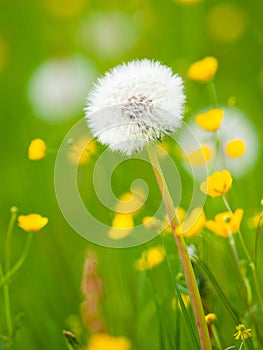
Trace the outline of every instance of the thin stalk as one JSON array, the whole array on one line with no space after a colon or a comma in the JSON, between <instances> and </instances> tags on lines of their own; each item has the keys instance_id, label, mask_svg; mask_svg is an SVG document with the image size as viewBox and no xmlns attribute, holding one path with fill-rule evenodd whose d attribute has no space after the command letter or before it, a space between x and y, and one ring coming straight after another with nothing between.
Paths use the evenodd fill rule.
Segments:
<instances>
[{"instance_id":1,"label":"thin stalk","mask_svg":"<svg viewBox=\"0 0 263 350\"><path fill-rule=\"evenodd\" d=\"M207 86L210 97L212 104L213 107L216 107L218 103L217 94L214 82L212 81L208 83Z\"/></svg>"},{"instance_id":2,"label":"thin stalk","mask_svg":"<svg viewBox=\"0 0 263 350\"><path fill-rule=\"evenodd\" d=\"M6 274L9 270L11 261L11 246L12 236L13 230L17 215L17 209L15 208L11 208L11 216L8 227L7 232L5 248L5 272ZM8 337L11 339L13 333L13 329L11 311L10 303L9 286L10 285L6 284L3 287L4 304L5 314L7 333Z\"/></svg>"},{"instance_id":3,"label":"thin stalk","mask_svg":"<svg viewBox=\"0 0 263 350\"><path fill-rule=\"evenodd\" d=\"M28 234L24 249L19 259L11 269L3 276L1 277L0 275L0 288L4 285L10 283L12 279L20 269L24 263L28 255L32 241L33 237L33 233L32 232L28 233Z\"/></svg>"},{"instance_id":4,"label":"thin stalk","mask_svg":"<svg viewBox=\"0 0 263 350\"><path fill-rule=\"evenodd\" d=\"M257 260L258 246L260 230L263 218L263 212L261 212L260 215L259 220L257 225L256 234L255 242L254 253L254 257L255 269L257 265Z\"/></svg>"},{"instance_id":5,"label":"thin stalk","mask_svg":"<svg viewBox=\"0 0 263 350\"><path fill-rule=\"evenodd\" d=\"M215 341L216 345L218 349L218 350L222 350L222 346L219 338L218 335L216 328L212 323L211 327Z\"/></svg>"},{"instance_id":6,"label":"thin stalk","mask_svg":"<svg viewBox=\"0 0 263 350\"><path fill-rule=\"evenodd\" d=\"M251 268L255 287L258 299L261 310L263 311L263 298L261 292L260 285L259 283L257 274L255 261L252 260L251 256L248 251L248 250L244 241L240 229L238 232L238 236L241 243L242 247L247 259L248 259L250 268ZM222 197L225 205L228 211L232 213L233 212L225 196Z\"/></svg>"},{"instance_id":7,"label":"thin stalk","mask_svg":"<svg viewBox=\"0 0 263 350\"><path fill-rule=\"evenodd\" d=\"M147 148L148 153L153 169L158 185L160 189L169 219L174 236L175 241L181 261L188 287L194 311L201 345L202 350L212 350L208 329L205 319L203 307L196 280L193 269L187 250L183 237L177 235L176 230L176 226L177 222L174 214L175 208L171 197L163 174L156 154L152 145Z\"/></svg>"}]
</instances>

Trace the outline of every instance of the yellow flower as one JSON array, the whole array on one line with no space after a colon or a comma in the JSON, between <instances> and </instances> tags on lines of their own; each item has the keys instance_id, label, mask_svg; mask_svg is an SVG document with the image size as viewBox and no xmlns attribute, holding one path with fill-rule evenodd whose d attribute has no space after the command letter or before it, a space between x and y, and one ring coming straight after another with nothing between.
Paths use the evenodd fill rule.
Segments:
<instances>
[{"instance_id":1,"label":"yellow flower","mask_svg":"<svg viewBox=\"0 0 263 350\"><path fill-rule=\"evenodd\" d=\"M209 56L207 57L206 57L202 60L196 62L191 65L188 71L188 77L193 80L196 81L205 83L206 82L210 81L214 76L217 70L218 66L218 62L216 58Z\"/></svg>"},{"instance_id":2,"label":"yellow flower","mask_svg":"<svg viewBox=\"0 0 263 350\"><path fill-rule=\"evenodd\" d=\"M248 219L248 226L252 229L259 227L257 226L262 226L263 224L263 215L262 213L258 213L256 214L252 217Z\"/></svg>"},{"instance_id":3,"label":"yellow flower","mask_svg":"<svg viewBox=\"0 0 263 350\"><path fill-rule=\"evenodd\" d=\"M201 3L203 0L174 0L175 2L179 4L183 4L188 5Z\"/></svg>"},{"instance_id":4,"label":"yellow flower","mask_svg":"<svg viewBox=\"0 0 263 350\"><path fill-rule=\"evenodd\" d=\"M208 162L211 158L211 154L212 154L211 150L208 146L204 145L200 146L200 147L193 150L186 155L187 160L191 165L196 166L202 166Z\"/></svg>"},{"instance_id":5,"label":"yellow flower","mask_svg":"<svg viewBox=\"0 0 263 350\"><path fill-rule=\"evenodd\" d=\"M143 218L142 222L145 228L149 229L156 230L160 227L160 221L156 218L151 216L147 216Z\"/></svg>"},{"instance_id":6,"label":"yellow flower","mask_svg":"<svg viewBox=\"0 0 263 350\"><path fill-rule=\"evenodd\" d=\"M205 113L199 114L197 115L195 120L198 126L207 131L214 132L212 131L217 131L220 126L224 115L224 111L221 109L220 109L214 108L216 109L212 109Z\"/></svg>"},{"instance_id":7,"label":"yellow flower","mask_svg":"<svg viewBox=\"0 0 263 350\"><path fill-rule=\"evenodd\" d=\"M176 219L178 219L181 223L185 217L186 213L184 209L180 207L178 207L175 209ZM163 230L165 233L169 233L173 232L172 229L168 216L167 214L166 216L163 223Z\"/></svg>"},{"instance_id":8,"label":"yellow flower","mask_svg":"<svg viewBox=\"0 0 263 350\"><path fill-rule=\"evenodd\" d=\"M200 188L202 192L214 198L219 197L227 193L231 187L232 183L232 177L229 171L227 170L222 170L224 171L219 171L215 172L210 176L203 182L201 183Z\"/></svg>"},{"instance_id":9,"label":"yellow flower","mask_svg":"<svg viewBox=\"0 0 263 350\"><path fill-rule=\"evenodd\" d=\"M241 209L235 209L237 210L233 213L227 211L219 214L215 216L215 220L210 220L206 221L205 226L211 231L220 236L224 237L228 237L230 233L237 233L239 230L243 215L244 211Z\"/></svg>"},{"instance_id":10,"label":"yellow flower","mask_svg":"<svg viewBox=\"0 0 263 350\"><path fill-rule=\"evenodd\" d=\"M132 230L134 226L133 218L132 215L128 214L116 214L112 222L112 226L108 233L110 238L115 239L120 239L125 237L129 235L129 234Z\"/></svg>"},{"instance_id":11,"label":"yellow flower","mask_svg":"<svg viewBox=\"0 0 263 350\"><path fill-rule=\"evenodd\" d=\"M28 158L31 160L39 160L45 157L46 153L46 146L45 142L41 139L37 138L37 139L32 140L29 146L28 153Z\"/></svg>"},{"instance_id":12,"label":"yellow flower","mask_svg":"<svg viewBox=\"0 0 263 350\"><path fill-rule=\"evenodd\" d=\"M188 237L192 237L200 233L202 230L205 224L206 220L204 212L202 208L195 208L190 214L187 218L185 218L183 222L177 226L176 230L177 234L183 236Z\"/></svg>"},{"instance_id":13,"label":"yellow flower","mask_svg":"<svg viewBox=\"0 0 263 350\"><path fill-rule=\"evenodd\" d=\"M182 293L181 296L186 309L188 309L190 305L191 301L190 296L186 294ZM175 298L173 298L171 304L172 309L175 310L177 306L179 310L181 313L182 311L182 309L181 304L179 300Z\"/></svg>"},{"instance_id":14,"label":"yellow flower","mask_svg":"<svg viewBox=\"0 0 263 350\"><path fill-rule=\"evenodd\" d=\"M138 212L142 207L145 201L145 193L142 189L138 188L132 193L133 192L126 192L121 195L118 202L115 207L115 211L117 212L124 213L132 213L134 214Z\"/></svg>"},{"instance_id":15,"label":"yellow flower","mask_svg":"<svg viewBox=\"0 0 263 350\"><path fill-rule=\"evenodd\" d=\"M205 320L208 325L214 324L216 322L217 318L215 314L214 313L210 313L206 315L205 316Z\"/></svg>"},{"instance_id":16,"label":"yellow flower","mask_svg":"<svg viewBox=\"0 0 263 350\"><path fill-rule=\"evenodd\" d=\"M236 328L237 332L234 335L235 339L238 340L241 338L242 341L244 341L250 337L252 336L251 331L251 329L247 329L244 324L240 324L236 326Z\"/></svg>"},{"instance_id":17,"label":"yellow flower","mask_svg":"<svg viewBox=\"0 0 263 350\"><path fill-rule=\"evenodd\" d=\"M108 334L104 333L94 333L89 340L89 343L86 349L87 350L130 350L131 348L131 343L127 338L123 337L114 337Z\"/></svg>"},{"instance_id":18,"label":"yellow flower","mask_svg":"<svg viewBox=\"0 0 263 350\"><path fill-rule=\"evenodd\" d=\"M83 165L89 163L96 151L96 141L93 139L90 140L85 137L84 137L73 143L71 147L68 155L70 159L73 163L78 163L78 165Z\"/></svg>"},{"instance_id":19,"label":"yellow flower","mask_svg":"<svg viewBox=\"0 0 263 350\"><path fill-rule=\"evenodd\" d=\"M149 248L149 249L142 252L141 258L138 259L135 264L135 268L140 271L149 270L158 265L161 264L164 259L165 255L165 253L162 247L152 247L154 248Z\"/></svg>"},{"instance_id":20,"label":"yellow flower","mask_svg":"<svg viewBox=\"0 0 263 350\"><path fill-rule=\"evenodd\" d=\"M235 139L228 142L225 147L225 151L228 156L232 158L236 158L240 157L245 153L246 149L246 145L244 141L240 139Z\"/></svg>"},{"instance_id":21,"label":"yellow flower","mask_svg":"<svg viewBox=\"0 0 263 350\"><path fill-rule=\"evenodd\" d=\"M38 214L30 214L28 215L22 215L18 216L18 226L27 232L37 232L47 225L49 219Z\"/></svg>"}]
</instances>

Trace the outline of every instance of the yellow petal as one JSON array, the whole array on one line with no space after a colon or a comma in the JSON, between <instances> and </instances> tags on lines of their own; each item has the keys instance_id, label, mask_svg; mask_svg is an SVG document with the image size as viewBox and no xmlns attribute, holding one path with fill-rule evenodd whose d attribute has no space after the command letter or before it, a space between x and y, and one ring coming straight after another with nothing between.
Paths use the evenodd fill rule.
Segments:
<instances>
[{"instance_id":1,"label":"yellow petal","mask_svg":"<svg viewBox=\"0 0 263 350\"><path fill-rule=\"evenodd\" d=\"M211 149L207 146L204 145L200 147L191 151L187 156L187 160L191 165L196 166L202 166L208 162L210 160L211 156Z\"/></svg>"},{"instance_id":2,"label":"yellow petal","mask_svg":"<svg viewBox=\"0 0 263 350\"><path fill-rule=\"evenodd\" d=\"M200 233L202 230L206 221L205 215L203 209L201 208L195 208L190 214L177 228L177 233L184 236L191 237L196 235Z\"/></svg>"},{"instance_id":3,"label":"yellow petal","mask_svg":"<svg viewBox=\"0 0 263 350\"><path fill-rule=\"evenodd\" d=\"M236 158L240 157L245 153L246 149L246 145L244 141L240 139L236 139L228 142L225 147L225 151L228 156L232 158Z\"/></svg>"},{"instance_id":4,"label":"yellow petal","mask_svg":"<svg viewBox=\"0 0 263 350\"><path fill-rule=\"evenodd\" d=\"M47 225L49 219L38 214L30 214L28 215L20 215L18 218L18 226L27 232L37 232Z\"/></svg>"},{"instance_id":5,"label":"yellow petal","mask_svg":"<svg viewBox=\"0 0 263 350\"><path fill-rule=\"evenodd\" d=\"M227 193L231 187L232 183L232 177L229 171L228 170L224 170L222 171L215 172L210 176L208 176L208 177L205 181L201 183L200 188L202 192L214 198L219 197Z\"/></svg>"},{"instance_id":6,"label":"yellow petal","mask_svg":"<svg viewBox=\"0 0 263 350\"><path fill-rule=\"evenodd\" d=\"M202 114L199 114L197 115L195 120L198 126L207 131L213 132L214 131L218 130L218 129L220 126L223 118L224 112L222 109L212 109L207 112Z\"/></svg>"},{"instance_id":7,"label":"yellow petal","mask_svg":"<svg viewBox=\"0 0 263 350\"><path fill-rule=\"evenodd\" d=\"M128 236L132 230L134 226L133 218L132 215L128 214L117 214L114 218L112 224L112 226L108 233L108 234L111 239L115 239L115 240L124 238Z\"/></svg>"},{"instance_id":8,"label":"yellow petal","mask_svg":"<svg viewBox=\"0 0 263 350\"><path fill-rule=\"evenodd\" d=\"M188 71L188 77L193 80L201 82L207 82L211 80L214 76L217 70L218 66L218 62L216 58L209 56L207 57L206 57L202 60L196 62L191 65Z\"/></svg>"},{"instance_id":9,"label":"yellow petal","mask_svg":"<svg viewBox=\"0 0 263 350\"><path fill-rule=\"evenodd\" d=\"M221 236L222 237L228 237L229 235L229 233L224 230L224 226L221 225L212 220L207 220L205 224L205 227L217 235Z\"/></svg>"},{"instance_id":10,"label":"yellow petal","mask_svg":"<svg viewBox=\"0 0 263 350\"><path fill-rule=\"evenodd\" d=\"M45 142L41 139L37 138L37 139L32 140L29 146L28 153L28 158L31 160L39 160L45 157L46 153L46 146Z\"/></svg>"}]
</instances>

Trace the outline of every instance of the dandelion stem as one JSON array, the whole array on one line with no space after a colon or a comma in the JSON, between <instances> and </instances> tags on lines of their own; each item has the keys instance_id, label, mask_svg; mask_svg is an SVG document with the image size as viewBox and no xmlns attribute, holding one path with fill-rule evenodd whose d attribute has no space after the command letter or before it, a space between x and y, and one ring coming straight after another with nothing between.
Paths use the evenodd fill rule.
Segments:
<instances>
[{"instance_id":1,"label":"dandelion stem","mask_svg":"<svg viewBox=\"0 0 263 350\"><path fill-rule=\"evenodd\" d=\"M174 214L175 208L171 197L163 174L156 154L152 145L149 145L147 149L148 153L153 169L158 185L160 189L167 212L173 233L174 233L174 237L185 275L191 299L194 311L199 334L201 346L202 350L211 350L211 344L207 326L205 320L203 307L196 280L193 269L187 250L183 237L177 235L175 225L176 227L177 222L176 218Z\"/></svg>"}]
</instances>

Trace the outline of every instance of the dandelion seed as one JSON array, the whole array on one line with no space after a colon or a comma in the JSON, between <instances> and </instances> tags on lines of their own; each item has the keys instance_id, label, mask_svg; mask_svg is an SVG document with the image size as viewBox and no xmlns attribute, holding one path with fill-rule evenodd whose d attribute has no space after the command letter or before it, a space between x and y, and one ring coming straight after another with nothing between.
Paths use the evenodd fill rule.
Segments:
<instances>
[{"instance_id":1,"label":"dandelion seed","mask_svg":"<svg viewBox=\"0 0 263 350\"><path fill-rule=\"evenodd\" d=\"M217 321L217 317L216 314L212 313L208 313L210 314L205 315L205 319L207 324L209 325L213 324Z\"/></svg>"},{"instance_id":2,"label":"dandelion seed","mask_svg":"<svg viewBox=\"0 0 263 350\"><path fill-rule=\"evenodd\" d=\"M243 209L236 209L234 213L229 212L225 212L218 214L215 216L215 220L210 220L206 221L205 226L211 231L217 235L221 236L222 237L229 237L230 233L237 233L239 230L243 215L244 212Z\"/></svg>"},{"instance_id":3,"label":"dandelion seed","mask_svg":"<svg viewBox=\"0 0 263 350\"><path fill-rule=\"evenodd\" d=\"M140 271L149 270L161 264L164 259L165 255L165 253L162 247L154 247L149 249L142 252L141 258L138 259L135 264L135 268Z\"/></svg>"},{"instance_id":4,"label":"dandelion seed","mask_svg":"<svg viewBox=\"0 0 263 350\"><path fill-rule=\"evenodd\" d=\"M198 126L207 131L214 132L212 131L217 131L219 128L223 119L224 114L224 110L222 109L212 109L208 111L208 112L200 114L197 115L195 120Z\"/></svg>"},{"instance_id":5,"label":"dandelion seed","mask_svg":"<svg viewBox=\"0 0 263 350\"><path fill-rule=\"evenodd\" d=\"M218 66L218 62L216 58L209 56L207 57L206 57L202 60L196 62L191 65L188 71L188 77L193 80L196 81L200 82L205 83L213 79L213 78L216 73Z\"/></svg>"},{"instance_id":6,"label":"dandelion seed","mask_svg":"<svg viewBox=\"0 0 263 350\"><path fill-rule=\"evenodd\" d=\"M227 170L222 170L224 171L215 172L210 176L208 176L207 180L201 183L200 188L202 192L212 197L218 197L222 196L228 192L231 187L232 183L232 177L229 171Z\"/></svg>"},{"instance_id":7,"label":"dandelion seed","mask_svg":"<svg viewBox=\"0 0 263 350\"><path fill-rule=\"evenodd\" d=\"M251 331L251 329L247 329L244 324L240 324L236 326L236 328L237 332L234 335L235 339L237 340L241 339L243 341L247 340L248 338L252 336Z\"/></svg>"},{"instance_id":8,"label":"dandelion seed","mask_svg":"<svg viewBox=\"0 0 263 350\"><path fill-rule=\"evenodd\" d=\"M30 214L28 215L22 215L18 216L18 226L27 232L37 232L47 225L49 219L38 214Z\"/></svg>"},{"instance_id":9,"label":"dandelion seed","mask_svg":"<svg viewBox=\"0 0 263 350\"><path fill-rule=\"evenodd\" d=\"M147 143L161 140L164 136L173 132L180 126L182 118L183 106L185 99L182 80L178 75L174 75L171 69L157 62L145 59L130 62L116 67L99 79L94 88L88 96L88 104L86 110L86 114L89 125L94 135L98 138L100 142L109 146L112 151L117 150L129 155L133 152L141 150Z\"/></svg>"},{"instance_id":10,"label":"dandelion seed","mask_svg":"<svg viewBox=\"0 0 263 350\"><path fill-rule=\"evenodd\" d=\"M29 146L28 153L28 158L31 160L39 160L44 158L46 154L46 145L44 141L42 139L38 138L33 140L32 140Z\"/></svg>"}]
</instances>

